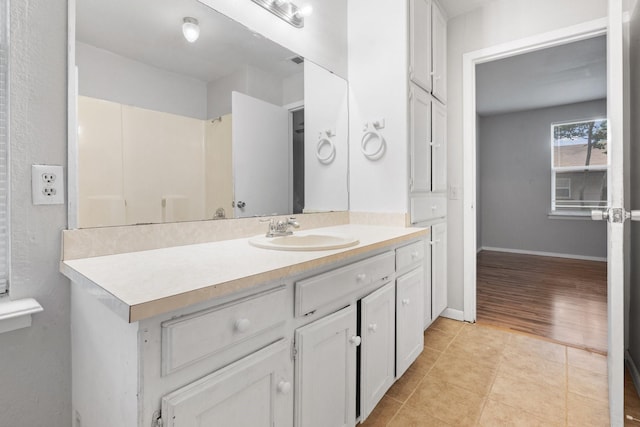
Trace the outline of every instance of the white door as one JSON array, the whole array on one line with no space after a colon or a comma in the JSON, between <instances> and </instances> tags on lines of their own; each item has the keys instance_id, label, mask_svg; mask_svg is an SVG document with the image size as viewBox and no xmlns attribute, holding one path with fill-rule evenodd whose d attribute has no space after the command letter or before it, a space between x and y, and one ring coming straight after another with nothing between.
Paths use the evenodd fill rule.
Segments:
<instances>
[{"instance_id":1,"label":"white door","mask_svg":"<svg viewBox=\"0 0 640 427\"><path fill-rule=\"evenodd\" d=\"M235 217L259 216L277 214L289 214L292 173L290 169L289 112L283 108L238 92L232 92L232 146L235 208Z\"/></svg>"},{"instance_id":2,"label":"white door","mask_svg":"<svg viewBox=\"0 0 640 427\"><path fill-rule=\"evenodd\" d=\"M431 142L432 150L431 159L432 176L431 180L432 192L446 193L447 189L447 160L446 153L447 149L446 145L447 141L446 135L447 121L447 117L446 108L437 101L432 101L432 135Z\"/></svg>"},{"instance_id":3,"label":"white door","mask_svg":"<svg viewBox=\"0 0 640 427\"><path fill-rule=\"evenodd\" d=\"M446 223L439 223L431 227L431 261L432 280L431 284L432 294L432 320L435 320L446 308L448 304L447 291L447 250L446 246L447 238L447 229Z\"/></svg>"},{"instance_id":4,"label":"white door","mask_svg":"<svg viewBox=\"0 0 640 427\"><path fill-rule=\"evenodd\" d=\"M290 357L290 349L288 340L282 340L163 397L162 402L163 425L170 427L206 427L215 425L241 427L291 427L293 423L292 363Z\"/></svg>"},{"instance_id":5,"label":"white door","mask_svg":"<svg viewBox=\"0 0 640 427\"><path fill-rule=\"evenodd\" d=\"M624 139L624 57L623 12L622 0L609 0L609 26L607 36L607 106L609 139L608 148L610 159L610 167L608 175L608 186L610 205L605 214L594 212L594 219L601 217L608 219L608 287L607 291L608 301L608 373L610 420L612 426L624 425L624 278L624 222L626 218L624 195L624 165L623 161Z\"/></svg>"},{"instance_id":6,"label":"white door","mask_svg":"<svg viewBox=\"0 0 640 427\"><path fill-rule=\"evenodd\" d=\"M410 19L409 17L410 30L409 34L410 40L410 61L409 76L411 80L428 92L432 91L432 43L431 12L432 4L431 0L410 0Z\"/></svg>"},{"instance_id":7,"label":"white door","mask_svg":"<svg viewBox=\"0 0 640 427\"><path fill-rule=\"evenodd\" d=\"M361 342L357 334L357 312L355 306L350 306L296 330L295 335L297 351L295 373L295 397L296 425L302 427L346 427L355 425L356 394L356 347Z\"/></svg>"},{"instance_id":8,"label":"white door","mask_svg":"<svg viewBox=\"0 0 640 427\"><path fill-rule=\"evenodd\" d=\"M411 83L410 96L410 118L411 122L410 129L411 134L410 137L410 192L427 192L431 191L432 178L432 148L431 97L424 91Z\"/></svg>"},{"instance_id":9,"label":"white door","mask_svg":"<svg viewBox=\"0 0 640 427\"><path fill-rule=\"evenodd\" d=\"M399 277L396 282L396 378L400 377L422 352L424 347L423 325L424 277L424 271L422 266L412 271Z\"/></svg>"},{"instance_id":10,"label":"white door","mask_svg":"<svg viewBox=\"0 0 640 427\"><path fill-rule=\"evenodd\" d=\"M360 385L360 423L365 420L394 382L395 354L395 287L393 282L384 286L361 300L361 336L362 340L360 357L361 363L360 370L361 374Z\"/></svg>"},{"instance_id":11,"label":"white door","mask_svg":"<svg viewBox=\"0 0 640 427\"><path fill-rule=\"evenodd\" d=\"M432 59L432 94L443 103L446 103L446 68L447 58L446 54L447 32L446 20L442 12L436 2L433 2L432 7Z\"/></svg>"}]
</instances>

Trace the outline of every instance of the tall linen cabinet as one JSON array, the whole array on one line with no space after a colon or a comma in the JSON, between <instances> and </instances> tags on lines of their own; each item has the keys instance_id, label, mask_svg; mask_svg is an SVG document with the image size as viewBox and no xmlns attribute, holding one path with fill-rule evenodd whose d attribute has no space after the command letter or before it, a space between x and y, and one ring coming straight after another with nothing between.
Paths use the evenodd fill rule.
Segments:
<instances>
[{"instance_id":1,"label":"tall linen cabinet","mask_svg":"<svg viewBox=\"0 0 640 427\"><path fill-rule=\"evenodd\" d=\"M446 19L439 5L434 0L409 0L409 65L408 69L409 91L408 97L409 111L409 175L408 192L410 221L413 226L431 227L431 235L426 255L424 309L424 328L428 327L447 307L447 255L446 251L447 231L446 225L447 211L447 147L446 128L447 124L446 101L446 38L447 34Z\"/></svg>"}]
</instances>

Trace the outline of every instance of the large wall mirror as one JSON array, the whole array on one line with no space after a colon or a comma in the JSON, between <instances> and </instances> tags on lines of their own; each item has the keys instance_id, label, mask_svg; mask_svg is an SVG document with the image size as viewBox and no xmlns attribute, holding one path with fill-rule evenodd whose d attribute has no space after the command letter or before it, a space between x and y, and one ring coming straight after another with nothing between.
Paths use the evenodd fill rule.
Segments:
<instances>
[{"instance_id":1,"label":"large wall mirror","mask_svg":"<svg viewBox=\"0 0 640 427\"><path fill-rule=\"evenodd\" d=\"M195 0L76 0L75 61L77 68L77 140L69 145L78 167L69 166L77 184L70 187L70 206L75 209L79 228L348 210L348 132L347 83L343 79ZM183 18L197 19L200 33L196 42L186 41L182 31Z\"/></svg>"}]
</instances>

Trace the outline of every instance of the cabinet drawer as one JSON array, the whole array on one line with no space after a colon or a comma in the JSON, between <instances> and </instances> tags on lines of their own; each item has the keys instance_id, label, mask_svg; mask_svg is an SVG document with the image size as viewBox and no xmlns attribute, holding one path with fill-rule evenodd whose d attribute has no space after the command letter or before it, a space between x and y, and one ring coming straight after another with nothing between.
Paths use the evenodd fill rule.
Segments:
<instances>
[{"instance_id":1,"label":"cabinet drawer","mask_svg":"<svg viewBox=\"0 0 640 427\"><path fill-rule=\"evenodd\" d=\"M297 316L305 315L327 304L340 299L360 289L366 288L370 285L394 273L395 256L394 252L387 252L359 262L343 267L297 282L295 286L296 299L295 312Z\"/></svg>"},{"instance_id":2,"label":"cabinet drawer","mask_svg":"<svg viewBox=\"0 0 640 427\"><path fill-rule=\"evenodd\" d=\"M415 196L411 198L411 221L413 224L439 218L445 217L447 209L447 199L445 194L430 194L422 196Z\"/></svg>"},{"instance_id":3,"label":"cabinet drawer","mask_svg":"<svg viewBox=\"0 0 640 427\"><path fill-rule=\"evenodd\" d=\"M396 252L396 271L400 272L410 267L420 264L424 259L425 253L425 241L419 241L397 249Z\"/></svg>"},{"instance_id":4,"label":"cabinet drawer","mask_svg":"<svg viewBox=\"0 0 640 427\"><path fill-rule=\"evenodd\" d=\"M248 354L273 341L273 333L268 332L283 328L287 314L287 293L284 285L275 289L223 305L166 321L161 324L162 334L162 374L166 375L193 363L238 346L242 346L242 353ZM284 337L284 329L277 336Z\"/></svg>"}]
</instances>

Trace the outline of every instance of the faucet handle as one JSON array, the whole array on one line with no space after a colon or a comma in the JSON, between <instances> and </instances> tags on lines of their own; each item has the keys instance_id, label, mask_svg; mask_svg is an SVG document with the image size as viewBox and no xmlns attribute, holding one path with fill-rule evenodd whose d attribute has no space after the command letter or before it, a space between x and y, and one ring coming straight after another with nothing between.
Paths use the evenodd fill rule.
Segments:
<instances>
[{"instance_id":1,"label":"faucet handle","mask_svg":"<svg viewBox=\"0 0 640 427\"><path fill-rule=\"evenodd\" d=\"M287 224L292 226L295 228L299 228L300 226L295 217L289 217Z\"/></svg>"}]
</instances>

